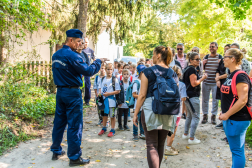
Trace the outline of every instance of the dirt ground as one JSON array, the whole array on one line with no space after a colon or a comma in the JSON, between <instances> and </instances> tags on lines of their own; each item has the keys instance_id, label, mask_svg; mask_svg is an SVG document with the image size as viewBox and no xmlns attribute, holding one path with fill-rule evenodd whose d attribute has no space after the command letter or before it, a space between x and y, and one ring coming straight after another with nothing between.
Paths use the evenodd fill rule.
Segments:
<instances>
[{"instance_id":1,"label":"dirt ground","mask_svg":"<svg viewBox=\"0 0 252 168\"><path fill-rule=\"evenodd\" d=\"M146 150L145 141L141 139L137 142L132 141L132 133L133 125L132 121L127 123L132 131L116 131L116 135L110 139L106 135L100 136L97 135L101 128L101 127L96 126L98 116L94 107L87 110L86 115L84 118L84 126L82 140L82 157L87 158L88 156L91 160L90 164L82 167L89 168L111 168L116 167L121 168L144 167L144 168L148 167L146 156ZM185 120L181 119L180 123L173 146L180 151L179 155L164 157L161 168L217 168L215 167L224 168L231 167L231 153L229 149L229 145L220 139L225 137L224 133L209 123L202 125L200 123L196 133L196 137L201 140L201 144L195 145L188 145L187 140L182 140L181 136L183 132ZM52 126L47 133L41 138L21 143L9 153L7 153L0 157L0 168L68 168L69 160L65 154L65 156L56 161L51 161L52 153L49 148L52 142L51 138L51 134ZM252 156L252 152L246 148L247 161L246 166L252 168ZM67 145L66 132L65 132L62 144L64 150L67 151Z\"/></svg>"}]
</instances>

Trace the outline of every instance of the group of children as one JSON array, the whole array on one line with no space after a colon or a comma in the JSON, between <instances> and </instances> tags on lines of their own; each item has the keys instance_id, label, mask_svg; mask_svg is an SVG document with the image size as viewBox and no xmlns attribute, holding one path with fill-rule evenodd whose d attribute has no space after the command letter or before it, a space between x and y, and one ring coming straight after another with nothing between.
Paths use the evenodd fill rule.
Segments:
<instances>
[{"instance_id":1,"label":"group of children","mask_svg":"<svg viewBox=\"0 0 252 168\"><path fill-rule=\"evenodd\" d=\"M116 60L115 60L113 65L112 63L102 64L99 75L95 77L95 79L93 87L95 92L96 98L97 108L99 119L98 125L102 125L102 130L97 134L101 136L106 133L109 124L108 117L110 117L111 130L109 132L107 136L111 137L115 135L115 131L116 119L117 117L118 126L117 130L122 131L126 130L131 131L127 124L131 120L130 113L130 109L135 109L138 95L140 88L141 79L142 71L147 67L141 63L137 66L134 64L125 64ZM139 121L140 135L138 135L138 127L133 126L133 140L137 142L139 138L145 139L145 137L141 122L140 115L139 117ZM130 105L126 97L130 91L131 96L134 101L133 105ZM123 123L121 122L123 117Z\"/></svg>"},{"instance_id":2,"label":"group of children","mask_svg":"<svg viewBox=\"0 0 252 168\"><path fill-rule=\"evenodd\" d=\"M107 136L112 138L115 134L116 117L118 122L118 130L121 131L125 130L130 131L130 130L126 122L131 121L130 114L130 109L132 108L134 113L136 105L137 100L140 89L141 78L144 69L151 65L146 66L146 65L143 61L138 62L137 66L133 64L126 64L115 60L114 67L112 63L102 64L101 68L100 73L95 79L94 84L94 89L96 97L99 119L98 125L102 125L102 130L97 134L101 136L106 133L109 124L108 120L108 116L110 117L111 129ZM181 114L182 109L180 109L180 113L176 117L176 128L174 132L171 136L167 136L167 145L165 151L165 155L177 155L179 151L172 146L182 113ZM133 124L133 141L138 141L140 137L141 139L145 139L144 131L142 127L141 120L141 109L138 115L138 127ZM186 87L183 82L179 82L179 87L181 102L185 100L187 96L186 91ZM132 96L135 100L133 107L129 107L126 98L126 94L129 89L132 93ZM171 68L177 73L178 79L182 74L182 70L176 65ZM108 105L108 107L99 108L99 103L102 102L105 106ZM140 134L138 134L138 128L140 129ZM121 122L123 117L123 123ZM100 99L103 99L101 102Z\"/></svg>"}]
</instances>

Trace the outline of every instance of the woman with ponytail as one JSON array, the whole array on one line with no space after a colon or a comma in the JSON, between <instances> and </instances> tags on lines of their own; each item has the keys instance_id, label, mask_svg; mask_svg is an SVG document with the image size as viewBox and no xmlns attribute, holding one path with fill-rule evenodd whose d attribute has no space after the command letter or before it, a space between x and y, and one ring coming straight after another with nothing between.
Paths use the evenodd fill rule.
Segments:
<instances>
[{"instance_id":1,"label":"woman with ponytail","mask_svg":"<svg viewBox=\"0 0 252 168\"><path fill-rule=\"evenodd\" d=\"M240 65L242 64L243 58L243 53L238 49L230 48L232 49L227 50L224 57L224 66L230 70L230 74L225 81L221 87L221 108L222 112L218 119L223 120L223 127L229 143L230 149L232 153L232 168L244 168L246 163L245 150L245 138L247 129L251 122L251 117L246 106L249 99L251 82L248 76L245 72L241 73Z\"/></svg>"},{"instance_id":2,"label":"woman with ponytail","mask_svg":"<svg viewBox=\"0 0 252 168\"><path fill-rule=\"evenodd\" d=\"M202 78L200 78L198 73L196 69L199 65L200 61L199 53L193 52L188 54L189 66L184 70L183 79L184 84L185 82L187 95L188 97L190 102L191 102L194 109L194 113L190 110L186 110L188 111L186 120L184 134L182 135L182 139L188 139L188 143L191 144L197 144L201 141L195 138L195 134L200 118L200 101L199 99L201 87L200 89L200 83L207 78L207 74L204 74ZM189 133L189 129L191 129L190 134Z\"/></svg>"},{"instance_id":3,"label":"woman with ponytail","mask_svg":"<svg viewBox=\"0 0 252 168\"><path fill-rule=\"evenodd\" d=\"M156 81L156 76L151 67L145 69L141 78L141 85L140 92L138 96L136 107L133 120L134 125L137 126L138 117L137 117L141 107L143 106L143 110L141 114L142 125L145 133L146 138L147 152L147 156L148 164L150 168L158 168L160 167L164 152L164 148L166 137L169 133L174 132L176 122L176 118L171 115L164 115L154 114L152 110L152 101L153 93L152 93L154 85ZM155 68L159 71L160 75L166 77L169 69L169 65L172 60L172 51L170 47L159 46L154 49L153 54L153 64L155 64ZM178 78L174 70L173 77L178 84Z\"/></svg>"}]
</instances>

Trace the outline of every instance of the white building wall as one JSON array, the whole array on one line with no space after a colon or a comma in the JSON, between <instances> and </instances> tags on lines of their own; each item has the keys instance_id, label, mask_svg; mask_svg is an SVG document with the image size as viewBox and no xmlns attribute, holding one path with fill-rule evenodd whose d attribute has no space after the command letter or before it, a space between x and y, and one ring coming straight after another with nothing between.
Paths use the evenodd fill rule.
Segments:
<instances>
[{"instance_id":1,"label":"white building wall","mask_svg":"<svg viewBox=\"0 0 252 168\"><path fill-rule=\"evenodd\" d=\"M108 62L113 62L114 60L115 59L121 57L119 56L123 56L123 47L118 45L116 45L114 39L110 45L110 37L109 33L104 30L98 37L98 39L97 43L95 47L95 52L96 58L107 58L111 61Z\"/></svg>"},{"instance_id":2,"label":"white building wall","mask_svg":"<svg viewBox=\"0 0 252 168\"><path fill-rule=\"evenodd\" d=\"M9 46L10 44L10 54L8 58L7 58L9 62L15 61L15 62L27 60L25 61L50 61L50 48L49 44L44 44L50 39L51 33L51 32L47 30L40 28L39 30L31 34L32 33L27 33L25 39L26 41L22 40L23 45L19 45L15 42L10 41ZM17 41L19 41L18 38Z\"/></svg>"}]
</instances>

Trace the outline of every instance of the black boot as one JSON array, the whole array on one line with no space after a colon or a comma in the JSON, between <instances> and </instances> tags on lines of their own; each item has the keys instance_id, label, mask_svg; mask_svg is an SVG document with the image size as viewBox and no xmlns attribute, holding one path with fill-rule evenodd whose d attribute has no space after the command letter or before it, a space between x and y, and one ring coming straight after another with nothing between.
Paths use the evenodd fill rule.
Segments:
<instances>
[{"instance_id":1,"label":"black boot","mask_svg":"<svg viewBox=\"0 0 252 168\"><path fill-rule=\"evenodd\" d=\"M65 151L62 150L61 154L60 155L55 153L53 153L52 160L58 160L61 156L65 155Z\"/></svg>"},{"instance_id":2,"label":"black boot","mask_svg":"<svg viewBox=\"0 0 252 168\"><path fill-rule=\"evenodd\" d=\"M70 160L69 165L70 167L83 165L91 163L90 162L90 160L88 159L84 159L80 157L76 160Z\"/></svg>"},{"instance_id":3,"label":"black boot","mask_svg":"<svg viewBox=\"0 0 252 168\"><path fill-rule=\"evenodd\" d=\"M211 118L211 123L214 125L216 125L216 115L212 115Z\"/></svg>"},{"instance_id":4,"label":"black boot","mask_svg":"<svg viewBox=\"0 0 252 168\"><path fill-rule=\"evenodd\" d=\"M122 125L118 125L118 129L121 131L124 131L124 127L123 129Z\"/></svg>"},{"instance_id":5,"label":"black boot","mask_svg":"<svg viewBox=\"0 0 252 168\"><path fill-rule=\"evenodd\" d=\"M203 116L202 124L206 124L208 121L208 116L209 115L205 114Z\"/></svg>"}]
</instances>

